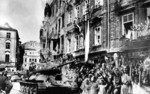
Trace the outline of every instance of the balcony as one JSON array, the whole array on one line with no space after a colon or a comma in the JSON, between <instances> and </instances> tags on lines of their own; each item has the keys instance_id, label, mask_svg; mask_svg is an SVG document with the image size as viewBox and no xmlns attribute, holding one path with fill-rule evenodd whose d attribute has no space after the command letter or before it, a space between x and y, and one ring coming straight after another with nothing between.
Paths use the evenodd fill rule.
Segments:
<instances>
[{"instance_id":1,"label":"balcony","mask_svg":"<svg viewBox=\"0 0 150 94\"><path fill-rule=\"evenodd\" d=\"M150 39L150 23L148 22L146 23L141 23L140 25L138 24L139 25L134 25L133 29L128 31L128 34L127 32L126 37L129 36L127 37L131 40L141 40Z\"/></svg>"},{"instance_id":2,"label":"balcony","mask_svg":"<svg viewBox=\"0 0 150 94\"><path fill-rule=\"evenodd\" d=\"M122 43L123 45L123 49L129 50L132 49L138 49L149 48L150 46L149 41L150 43L150 23L146 23L146 24L139 25L134 27L134 29L127 34L125 38L128 38Z\"/></svg>"},{"instance_id":3,"label":"balcony","mask_svg":"<svg viewBox=\"0 0 150 94\"><path fill-rule=\"evenodd\" d=\"M114 9L117 13L118 14L122 11L131 9L135 8L135 4L133 4L137 2L137 0L119 0L121 1L116 1L114 4L115 9L114 7Z\"/></svg>"}]
</instances>

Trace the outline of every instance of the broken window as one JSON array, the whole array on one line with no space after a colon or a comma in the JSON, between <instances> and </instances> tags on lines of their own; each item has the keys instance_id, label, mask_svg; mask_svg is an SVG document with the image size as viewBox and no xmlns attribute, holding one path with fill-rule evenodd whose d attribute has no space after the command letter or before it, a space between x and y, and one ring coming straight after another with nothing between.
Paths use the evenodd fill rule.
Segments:
<instances>
[{"instance_id":1,"label":"broken window","mask_svg":"<svg viewBox=\"0 0 150 94\"><path fill-rule=\"evenodd\" d=\"M122 30L123 28L122 32L123 30L122 34L124 35L128 34L129 30L133 30L132 29L134 22L134 17L133 13L128 14L124 15L122 17Z\"/></svg>"},{"instance_id":2,"label":"broken window","mask_svg":"<svg viewBox=\"0 0 150 94\"><path fill-rule=\"evenodd\" d=\"M101 26L99 26L95 28L94 31L95 40L94 43L96 45L101 45Z\"/></svg>"}]
</instances>

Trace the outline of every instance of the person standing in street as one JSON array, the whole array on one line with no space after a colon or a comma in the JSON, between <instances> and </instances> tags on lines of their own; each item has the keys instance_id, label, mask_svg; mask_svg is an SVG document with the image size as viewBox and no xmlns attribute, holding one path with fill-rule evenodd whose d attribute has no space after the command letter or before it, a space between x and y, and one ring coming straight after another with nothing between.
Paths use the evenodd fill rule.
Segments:
<instances>
[{"instance_id":1,"label":"person standing in street","mask_svg":"<svg viewBox=\"0 0 150 94\"><path fill-rule=\"evenodd\" d=\"M131 82L131 76L129 76L128 72L129 74L128 69L128 67L126 65L124 68L124 72L121 78L121 80L123 84L121 88L121 94L132 94L132 82L131 84L132 80Z\"/></svg>"},{"instance_id":2,"label":"person standing in street","mask_svg":"<svg viewBox=\"0 0 150 94\"><path fill-rule=\"evenodd\" d=\"M5 69L6 68L1 68L0 71L0 89L6 92L6 94L9 94L13 86L11 82L10 83L9 79L7 79L7 77L2 75L2 74Z\"/></svg>"}]
</instances>

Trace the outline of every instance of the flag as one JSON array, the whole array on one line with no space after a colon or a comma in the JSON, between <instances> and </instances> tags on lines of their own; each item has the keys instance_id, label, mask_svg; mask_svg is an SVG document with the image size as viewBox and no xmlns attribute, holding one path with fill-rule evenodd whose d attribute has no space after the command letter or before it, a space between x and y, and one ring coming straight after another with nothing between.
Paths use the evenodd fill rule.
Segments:
<instances>
[{"instance_id":1,"label":"flag","mask_svg":"<svg viewBox=\"0 0 150 94\"><path fill-rule=\"evenodd\" d=\"M87 31L85 37L85 61L86 63L88 59L89 49L89 42L90 36L89 32L90 34L89 27L89 22L88 20L87 27Z\"/></svg>"},{"instance_id":2,"label":"flag","mask_svg":"<svg viewBox=\"0 0 150 94\"><path fill-rule=\"evenodd\" d=\"M126 38L129 39L131 39L132 31L130 30L129 29L127 35L126 33Z\"/></svg>"}]
</instances>

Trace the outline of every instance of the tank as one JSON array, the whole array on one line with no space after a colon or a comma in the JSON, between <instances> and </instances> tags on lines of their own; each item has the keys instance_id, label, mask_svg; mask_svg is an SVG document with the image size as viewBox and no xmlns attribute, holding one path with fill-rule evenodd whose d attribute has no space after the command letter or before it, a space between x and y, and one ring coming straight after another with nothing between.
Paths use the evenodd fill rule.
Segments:
<instances>
[{"instance_id":1,"label":"tank","mask_svg":"<svg viewBox=\"0 0 150 94\"><path fill-rule=\"evenodd\" d=\"M61 76L60 73L62 72L58 69L48 69L46 70L41 70L33 72L34 73L30 76L28 80L21 81L20 84L21 92L24 94L73 94L71 88L63 86L63 85L56 83L58 81L56 81L57 79L61 80L60 76L59 78L58 75ZM47 81L49 81L49 83L47 84ZM49 84L51 85L47 85ZM52 79L53 78L55 79Z\"/></svg>"}]
</instances>

